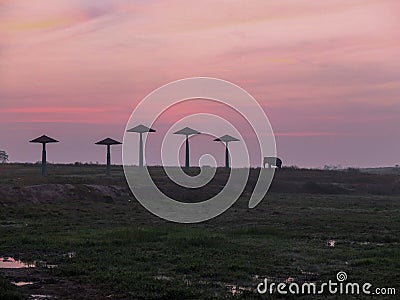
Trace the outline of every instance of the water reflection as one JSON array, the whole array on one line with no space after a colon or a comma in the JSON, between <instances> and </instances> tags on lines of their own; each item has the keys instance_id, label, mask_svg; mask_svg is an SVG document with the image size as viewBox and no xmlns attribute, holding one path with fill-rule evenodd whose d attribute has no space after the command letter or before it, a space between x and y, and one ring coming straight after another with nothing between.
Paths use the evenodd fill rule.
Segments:
<instances>
[{"instance_id":1,"label":"water reflection","mask_svg":"<svg viewBox=\"0 0 400 300\"><path fill-rule=\"evenodd\" d=\"M35 284L32 282L26 282L20 281L22 282L10 282L13 284L17 286L23 286Z\"/></svg>"},{"instance_id":2,"label":"water reflection","mask_svg":"<svg viewBox=\"0 0 400 300\"><path fill-rule=\"evenodd\" d=\"M36 266L33 264L25 263L19 260L17 260L11 257L0 257L0 268L6 268L10 269L21 268L31 268Z\"/></svg>"},{"instance_id":3,"label":"water reflection","mask_svg":"<svg viewBox=\"0 0 400 300\"><path fill-rule=\"evenodd\" d=\"M29 299L34 300L48 299L53 298L52 296L48 295L43 295L37 294L39 295L31 295Z\"/></svg>"}]
</instances>

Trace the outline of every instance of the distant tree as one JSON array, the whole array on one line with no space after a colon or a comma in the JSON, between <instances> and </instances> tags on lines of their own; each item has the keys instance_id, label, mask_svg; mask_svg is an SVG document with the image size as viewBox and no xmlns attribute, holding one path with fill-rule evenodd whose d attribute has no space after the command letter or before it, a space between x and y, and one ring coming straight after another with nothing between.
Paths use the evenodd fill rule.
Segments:
<instances>
[{"instance_id":1,"label":"distant tree","mask_svg":"<svg viewBox=\"0 0 400 300\"><path fill-rule=\"evenodd\" d=\"M359 168L349 167L346 169L348 172L355 173L360 173L360 169Z\"/></svg>"},{"instance_id":2,"label":"distant tree","mask_svg":"<svg viewBox=\"0 0 400 300\"><path fill-rule=\"evenodd\" d=\"M5 151L1 150L0 151L0 162L3 164L8 162L9 157L7 153Z\"/></svg>"}]
</instances>

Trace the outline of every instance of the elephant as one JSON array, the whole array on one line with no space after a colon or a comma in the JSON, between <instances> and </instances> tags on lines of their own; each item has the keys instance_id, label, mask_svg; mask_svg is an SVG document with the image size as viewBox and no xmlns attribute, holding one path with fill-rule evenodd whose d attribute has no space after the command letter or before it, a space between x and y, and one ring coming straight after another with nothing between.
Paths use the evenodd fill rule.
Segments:
<instances>
[{"instance_id":1,"label":"elephant","mask_svg":"<svg viewBox=\"0 0 400 300\"><path fill-rule=\"evenodd\" d=\"M264 157L263 164L263 165L265 169L265 165L268 164L268 168L272 168L270 167L275 166L279 169L281 169L282 165L282 160L280 158L276 157Z\"/></svg>"}]
</instances>

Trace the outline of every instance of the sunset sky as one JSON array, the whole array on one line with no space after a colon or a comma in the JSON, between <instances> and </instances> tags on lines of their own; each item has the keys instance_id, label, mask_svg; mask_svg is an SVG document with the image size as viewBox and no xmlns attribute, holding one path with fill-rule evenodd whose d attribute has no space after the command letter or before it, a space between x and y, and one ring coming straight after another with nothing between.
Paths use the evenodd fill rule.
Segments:
<instances>
[{"instance_id":1,"label":"sunset sky","mask_svg":"<svg viewBox=\"0 0 400 300\"><path fill-rule=\"evenodd\" d=\"M98 161L104 163L105 153L103 147L95 146L94 142L106 137L122 140L126 123L136 105L150 92L168 82L188 77L204 76L224 79L241 86L256 98L268 116L276 135L278 154L286 164L320 168L326 164L349 166L392 166L400 162L400 0L282 0L278 1L256 0L211 0L199 1L177 0L0 0L0 150L6 150L13 162L36 161L40 159L40 146L26 142L44 133L63 142L49 146L48 159L53 162ZM189 112L184 105L165 115L165 124ZM112 158L115 163L121 163L121 147L115 147ZM158 162L150 156L147 160L149 164ZM189 108L195 113L195 105Z\"/></svg>"}]
</instances>

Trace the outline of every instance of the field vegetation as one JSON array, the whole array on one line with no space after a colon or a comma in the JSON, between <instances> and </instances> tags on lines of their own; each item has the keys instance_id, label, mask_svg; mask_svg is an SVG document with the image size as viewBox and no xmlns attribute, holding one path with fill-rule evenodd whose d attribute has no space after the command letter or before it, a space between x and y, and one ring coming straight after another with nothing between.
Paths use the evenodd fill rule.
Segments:
<instances>
[{"instance_id":1,"label":"field vegetation","mask_svg":"<svg viewBox=\"0 0 400 300\"><path fill-rule=\"evenodd\" d=\"M0 269L0 299L28 299L32 295L45 295L62 299L218 299L225 298L254 299L268 299L280 296L257 295L255 288L265 278L275 282L295 281L320 283L336 279L336 272L345 271L350 282L370 282L375 287L395 287L400 293L400 175L397 171L380 173L363 172L359 170L316 170L285 168L276 173L270 192L255 209L248 209L247 204L258 170L252 169L248 186L238 201L225 213L207 222L191 225L176 224L159 219L148 212L134 199L127 186L121 167L113 166L111 178L104 176L104 165L48 165L48 177L40 177L39 166L24 164L6 164L0 166L0 258L12 257L37 266L33 268ZM207 189L200 191L182 191L166 178L162 168L152 166L151 173L167 193L174 194L183 201L197 201L220 190L226 179L227 173L220 169ZM10 282L33 282L19 288ZM392 300L397 296L385 296ZM342 297L323 295L329 298Z\"/></svg>"}]
</instances>

